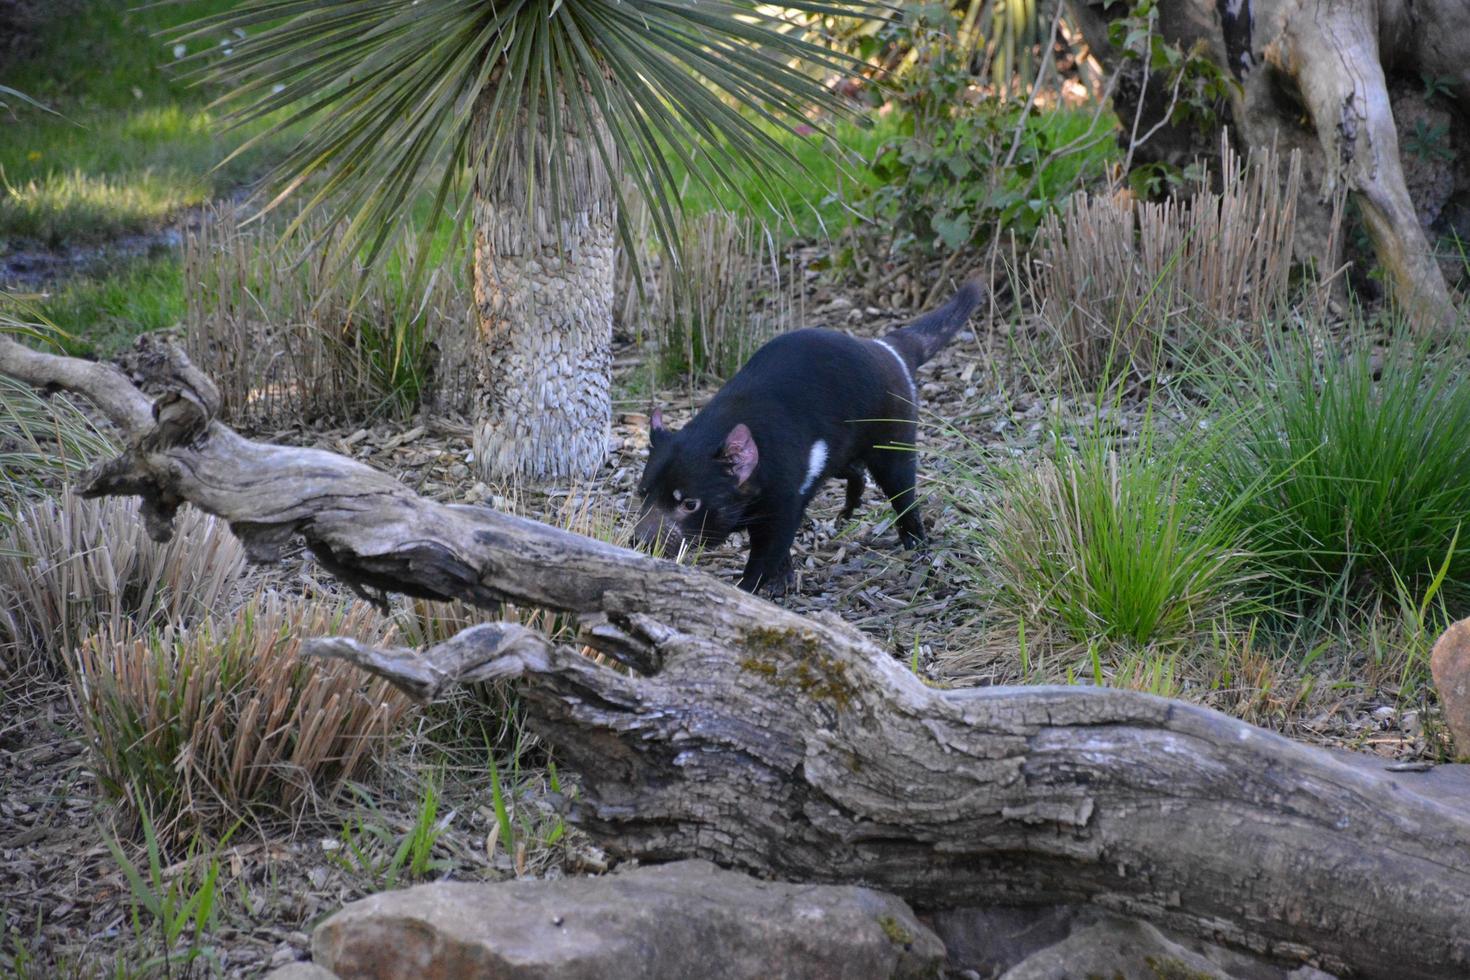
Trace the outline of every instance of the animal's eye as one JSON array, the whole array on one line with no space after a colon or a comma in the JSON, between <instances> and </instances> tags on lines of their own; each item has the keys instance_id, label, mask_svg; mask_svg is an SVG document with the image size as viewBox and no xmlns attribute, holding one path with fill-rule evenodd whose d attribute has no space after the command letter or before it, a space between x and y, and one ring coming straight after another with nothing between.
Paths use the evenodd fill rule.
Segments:
<instances>
[{"instance_id":1,"label":"animal's eye","mask_svg":"<svg viewBox=\"0 0 1470 980\"><path fill-rule=\"evenodd\" d=\"M686 498L681 501L679 505L682 510L687 513L693 513L698 511L701 506L701 501L696 498Z\"/></svg>"}]
</instances>

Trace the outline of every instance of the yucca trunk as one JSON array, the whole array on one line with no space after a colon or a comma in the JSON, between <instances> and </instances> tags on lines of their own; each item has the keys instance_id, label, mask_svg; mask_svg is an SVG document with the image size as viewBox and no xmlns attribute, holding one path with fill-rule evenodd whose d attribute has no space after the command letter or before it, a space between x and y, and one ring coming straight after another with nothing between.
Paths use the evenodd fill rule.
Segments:
<instances>
[{"instance_id":1,"label":"yucca trunk","mask_svg":"<svg viewBox=\"0 0 1470 980\"><path fill-rule=\"evenodd\" d=\"M476 333L473 357L476 377L474 451L481 475L495 479L524 478L539 482L589 478L604 461L611 415L610 373L616 206L611 180L591 134L568 124L563 146L563 218L559 228L550 215L554 209L548 157L553 147L542 128L532 147L529 128L523 125L492 167L482 162L475 176L473 192L473 278ZM493 91L480 99L478 131L485 134ZM537 198L527 200L528 158L535 169ZM605 128L600 135L603 147L612 145Z\"/></svg>"}]
</instances>

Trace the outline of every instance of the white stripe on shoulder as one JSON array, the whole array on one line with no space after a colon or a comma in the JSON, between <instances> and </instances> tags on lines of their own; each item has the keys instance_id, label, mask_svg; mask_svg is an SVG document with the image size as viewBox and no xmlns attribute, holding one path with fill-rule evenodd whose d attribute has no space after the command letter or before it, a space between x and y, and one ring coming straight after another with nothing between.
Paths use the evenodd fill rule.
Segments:
<instances>
[{"instance_id":1,"label":"white stripe on shoulder","mask_svg":"<svg viewBox=\"0 0 1470 980\"><path fill-rule=\"evenodd\" d=\"M883 340L876 338L873 342L888 352L898 364L905 381L908 390L910 401L917 404L917 393L915 385L906 362L896 349Z\"/></svg>"},{"instance_id":2,"label":"white stripe on shoulder","mask_svg":"<svg viewBox=\"0 0 1470 980\"><path fill-rule=\"evenodd\" d=\"M826 464L828 457L828 447L824 440L819 439L812 444L809 454L808 469L803 483L800 488L799 493L805 495L811 488L821 474Z\"/></svg>"}]
</instances>

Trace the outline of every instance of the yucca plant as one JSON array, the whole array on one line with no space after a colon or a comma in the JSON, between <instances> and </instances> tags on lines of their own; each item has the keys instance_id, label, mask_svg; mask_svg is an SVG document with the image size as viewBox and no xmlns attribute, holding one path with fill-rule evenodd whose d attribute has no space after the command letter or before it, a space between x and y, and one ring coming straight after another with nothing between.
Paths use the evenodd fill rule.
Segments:
<instances>
[{"instance_id":1,"label":"yucca plant","mask_svg":"<svg viewBox=\"0 0 1470 980\"><path fill-rule=\"evenodd\" d=\"M134 813L151 813L161 835L172 840L193 832L219 832L242 818L296 818L319 796L332 794L370 765L389 744L407 707L407 698L382 680L364 682L361 672L344 662L304 660L299 651L304 637L344 634L372 644L389 641L393 629L366 603L338 605L265 595L226 619L205 621L193 627L140 631L129 623L109 624L79 647L73 663L72 680L100 785Z\"/></svg>"},{"instance_id":2,"label":"yucca plant","mask_svg":"<svg viewBox=\"0 0 1470 980\"><path fill-rule=\"evenodd\" d=\"M476 459L487 476L590 477L602 462L610 416L610 354L616 233L631 239L620 209L620 175L626 175L652 206L652 220L666 243L675 241L679 170L707 184L725 182L737 170L772 176L798 161L773 135L841 102L815 75L848 70L854 61L806 38L795 17L878 9L870 0L798 1L778 8L746 0L290 0L247 0L190 26L186 38L231 34L232 54L206 68L205 76L233 85L227 99L248 101L234 118L242 122L279 114L258 140L311 119L302 141L272 174L282 198L319 176L302 214L328 207L346 226L332 248L374 262L409 223L410 210L433 190L432 214L470 227L474 258L477 396ZM427 254L433 221L421 241Z\"/></svg>"}]
</instances>

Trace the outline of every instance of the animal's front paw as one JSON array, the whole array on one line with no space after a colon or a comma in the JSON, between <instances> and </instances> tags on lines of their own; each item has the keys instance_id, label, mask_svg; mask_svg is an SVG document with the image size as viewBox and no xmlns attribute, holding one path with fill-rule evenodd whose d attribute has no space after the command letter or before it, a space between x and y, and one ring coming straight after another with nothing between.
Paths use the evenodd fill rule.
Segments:
<instances>
[{"instance_id":1,"label":"animal's front paw","mask_svg":"<svg viewBox=\"0 0 1470 980\"><path fill-rule=\"evenodd\" d=\"M916 533L907 529L899 528L900 544L904 549L919 552L921 556L928 554L928 543L926 534L921 530Z\"/></svg>"},{"instance_id":2,"label":"animal's front paw","mask_svg":"<svg viewBox=\"0 0 1470 980\"><path fill-rule=\"evenodd\" d=\"M771 598L780 598L794 591L796 586L796 575L789 563L779 568L763 572L753 573L748 570L739 583L742 589Z\"/></svg>"}]
</instances>

